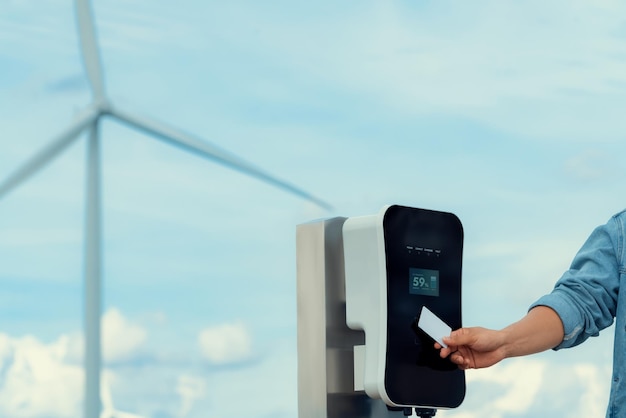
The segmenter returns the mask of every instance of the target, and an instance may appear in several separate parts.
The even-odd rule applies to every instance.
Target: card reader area
[[[387,211],[383,220],[387,273],[387,345],[385,387],[389,398],[397,405],[422,405],[437,408],[453,408],[460,405],[465,395],[465,377],[463,372],[447,359],[441,359],[432,339],[417,327],[418,315],[424,305],[453,329],[461,328],[461,279],[463,236],[462,224],[454,214],[392,205]]]

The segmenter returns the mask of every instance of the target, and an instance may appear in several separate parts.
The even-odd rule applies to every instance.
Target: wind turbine
[[[6,195],[55,158],[84,132],[88,132],[87,161],[85,242],[84,257],[85,293],[84,331],[85,335],[85,418],[99,418],[101,410],[100,385],[101,355],[101,232],[101,202],[100,177],[101,169],[99,125],[103,117],[109,117],[154,137],[254,177],[314,203],[330,211],[331,206],[326,202],[287,182],[271,175],[248,162],[208,142],[156,121],[140,117],[113,105],[106,96],[102,68],[90,0],[76,0],[76,7],[81,53],[92,93],[92,102],[82,110],[65,130],[14,172],[0,186],[0,199]]]

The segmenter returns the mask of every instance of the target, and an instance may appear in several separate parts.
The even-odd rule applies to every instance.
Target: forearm
[[[504,337],[504,342],[503,349],[505,357],[513,357],[526,355],[540,352],[553,348],[563,341],[564,331],[562,321],[556,312],[550,308],[545,306],[537,306],[528,312],[526,316],[519,321],[510,325],[500,331]]]

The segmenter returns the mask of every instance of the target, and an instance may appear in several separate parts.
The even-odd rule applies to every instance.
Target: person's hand
[[[498,331],[477,327],[463,328],[454,331],[447,337],[442,338],[448,347],[443,347],[439,344],[435,343],[435,349],[441,349],[440,356],[443,358],[450,356],[451,361],[459,366],[460,369],[481,368],[492,366],[505,358],[506,354],[504,349],[505,339],[502,331]]]

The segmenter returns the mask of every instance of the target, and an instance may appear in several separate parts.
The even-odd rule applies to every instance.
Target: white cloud
[[[531,360],[515,360],[508,363],[505,363],[492,368],[481,370],[468,375],[468,384],[479,381],[484,381],[493,382],[503,386],[507,389],[503,395],[492,400],[489,406],[492,411],[494,411],[494,415],[508,413],[523,413],[531,406],[540,388],[543,375],[547,366],[542,362]]]
[[[0,360],[0,416],[7,416],[15,418],[45,417],[54,416],[60,418],[79,416],[82,395],[83,377],[82,367],[64,362],[68,350],[67,339],[63,337],[52,343],[46,344],[31,336],[13,338],[4,334],[0,334],[0,352],[2,356]]]
[[[561,416],[566,417],[591,416],[598,417],[604,415],[608,398],[610,369],[598,364],[586,363],[571,363],[561,364],[554,361],[532,358],[519,358],[507,360],[488,369],[471,370],[466,373],[467,385],[467,396],[463,404],[456,410],[442,411],[441,416],[453,418],[500,418],[518,416]]]
[[[138,354],[140,349],[145,341],[147,336],[147,331],[140,326],[130,321],[125,317],[121,313],[117,308],[109,308],[102,317],[102,333],[101,340],[103,361],[106,363],[116,363],[131,360]],[[68,362],[77,364],[82,363],[84,354],[84,341],[82,333],[78,332],[71,332],[60,336],[58,340],[58,344],[63,347],[63,359]]]
[[[115,362],[127,360],[136,354],[146,339],[147,331],[140,326],[131,322],[124,317],[119,310],[115,308],[110,308],[103,316],[102,328],[103,356],[105,361],[110,362]]]
[[[584,389],[584,393],[579,400],[579,407],[576,416],[599,417],[603,416],[605,412],[607,399],[609,391],[609,380],[606,372],[596,365],[592,364],[578,364],[573,367],[574,374]]]
[[[225,364],[234,363],[248,359],[251,354],[251,338],[246,327],[241,323],[237,322],[235,323],[228,323],[206,328],[200,332],[198,339],[203,356],[211,362],[215,364]]]
[[[15,418],[55,417],[60,418],[80,416],[82,403],[84,374],[82,360],[84,350],[82,337],[77,331],[61,335],[53,342],[45,343],[33,336],[26,336],[17,338],[4,334],[0,334],[0,415]],[[103,347],[105,361],[114,362],[126,360],[134,356],[146,337],[146,330],[132,323],[122,315],[118,309],[112,308],[103,315]],[[112,381],[115,377],[112,372],[103,370],[103,383]]]
[[[201,418],[208,417],[236,418],[243,417],[297,417],[297,401],[298,397],[297,382],[297,353],[295,341],[291,339],[276,339],[272,343],[262,361],[253,363],[248,367],[238,367],[216,372],[207,376],[207,396],[198,402],[194,407],[190,416]],[[242,403],[242,396],[246,398]]]

